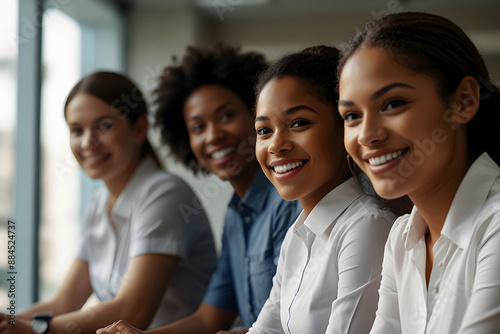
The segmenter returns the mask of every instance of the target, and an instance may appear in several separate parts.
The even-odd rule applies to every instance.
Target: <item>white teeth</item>
[[[402,154],[406,152],[406,150],[399,150],[399,151],[391,153],[377,157],[368,159],[369,163],[373,166],[377,166],[383,164],[401,156]]]
[[[90,163],[94,163],[105,159],[109,155],[100,155],[102,156],[91,157],[87,157],[86,160]]]
[[[303,165],[303,163],[301,160],[300,162],[290,163],[282,165],[274,166],[273,168],[276,173],[284,173],[296,168]]]
[[[233,147],[228,147],[230,148],[223,149],[212,154],[211,157],[212,159],[217,160],[222,158],[233,152],[236,149]]]

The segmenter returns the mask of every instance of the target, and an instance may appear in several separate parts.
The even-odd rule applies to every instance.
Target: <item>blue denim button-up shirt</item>
[[[272,279],[275,273],[283,239],[288,229],[293,223],[302,210],[299,201],[284,201],[272,184],[259,169],[256,173],[248,190],[242,200],[235,193],[229,203],[225,219],[222,241],[222,249],[215,273],[213,274],[203,301],[210,305],[239,313],[244,326],[249,327],[253,324],[269,295],[272,285]]]

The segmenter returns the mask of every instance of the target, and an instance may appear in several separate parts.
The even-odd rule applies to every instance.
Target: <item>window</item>
[[[7,270],[7,225],[8,219],[12,219],[14,212],[14,181],[15,159],[15,142],[17,79],[17,49],[16,38],[18,26],[18,0],[2,0],[0,3],[0,87],[2,87],[2,117],[0,123],[0,155],[2,158],[0,164],[0,244],[2,248],[0,252],[0,309],[5,310],[8,302],[6,274]]]
[[[46,300],[51,297],[64,278],[75,256],[78,233],[80,190],[80,169],[70,150],[69,143],[69,135],[63,112],[65,99],[71,89],[81,76],[81,32],[80,27],[76,21],[56,8],[49,8],[44,12],[43,23],[42,48],[42,62],[43,74],[42,78],[41,133],[42,166],[41,189],[41,224],[39,238],[40,278],[40,300]]]
[[[0,151],[2,158],[0,169],[0,246],[5,247],[7,219],[12,217],[16,224],[16,309],[20,310],[37,300],[49,298],[64,279],[67,269],[74,257],[81,213],[96,185],[83,175],[69,150],[69,136],[63,113],[64,101],[71,88],[82,76],[98,69],[123,71],[124,65],[124,18],[111,1],[103,0],[70,1],[56,0],[1,0],[0,6],[0,82],[2,89],[2,119],[0,123]],[[10,302],[6,290],[6,248],[0,251],[0,308]],[[42,10],[41,4],[48,6]]]

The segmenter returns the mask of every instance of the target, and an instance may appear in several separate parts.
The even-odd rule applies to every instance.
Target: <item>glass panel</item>
[[[40,233],[40,300],[46,300],[52,296],[63,280],[75,256],[78,237],[79,221],[80,186],[80,169],[70,150],[68,129],[65,120],[63,110],[66,97],[71,89],[81,76],[81,29],[76,21],[57,9],[52,8],[45,11],[43,20],[42,55],[43,68],[41,122],[42,167],[41,194],[42,221]]]
[[[7,244],[7,232],[6,228],[9,218],[12,218],[14,213],[14,191],[15,169],[15,143],[17,80],[17,56],[18,4],[18,0],[2,0],[0,3],[0,83],[2,100],[0,130],[0,247],[0,310],[5,310],[9,302],[7,282],[5,277],[7,270],[8,259]]]

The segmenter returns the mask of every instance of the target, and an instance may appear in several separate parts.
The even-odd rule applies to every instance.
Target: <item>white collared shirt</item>
[[[191,189],[182,180],[158,168],[152,158],[145,158],[140,164],[118,198],[109,215],[108,210],[109,193],[106,187],[97,192],[91,201],[84,220],[77,257],[88,263],[91,284],[94,292],[100,301],[108,301],[115,297],[122,284],[126,284],[125,273],[132,258],[145,254],[163,254],[179,257],[181,260],[169,282],[162,301],[148,328],[156,328],[193,313],[201,301],[211,274],[215,268],[216,256],[214,243],[208,219]]]
[[[500,169],[485,152],[471,166],[461,183],[452,203],[439,238],[434,246],[434,263],[427,289],[425,276],[426,258],[425,234],[427,227],[418,210],[414,207],[411,214],[399,218],[391,231],[386,247],[383,268],[383,276],[380,291],[380,301],[372,333],[410,333],[448,334],[465,333],[476,334],[499,333],[500,329]]]
[[[351,178],[327,194],[314,208],[308,217],[303,211],[289,231],[283,243],[280,257],[270,296],[249,333],[323,334],[328,333],[367,333],[373,322],[377,305],[384,245],[395,217],[390,211],[380,210],[377,200],[363,193],[355,178]]]

